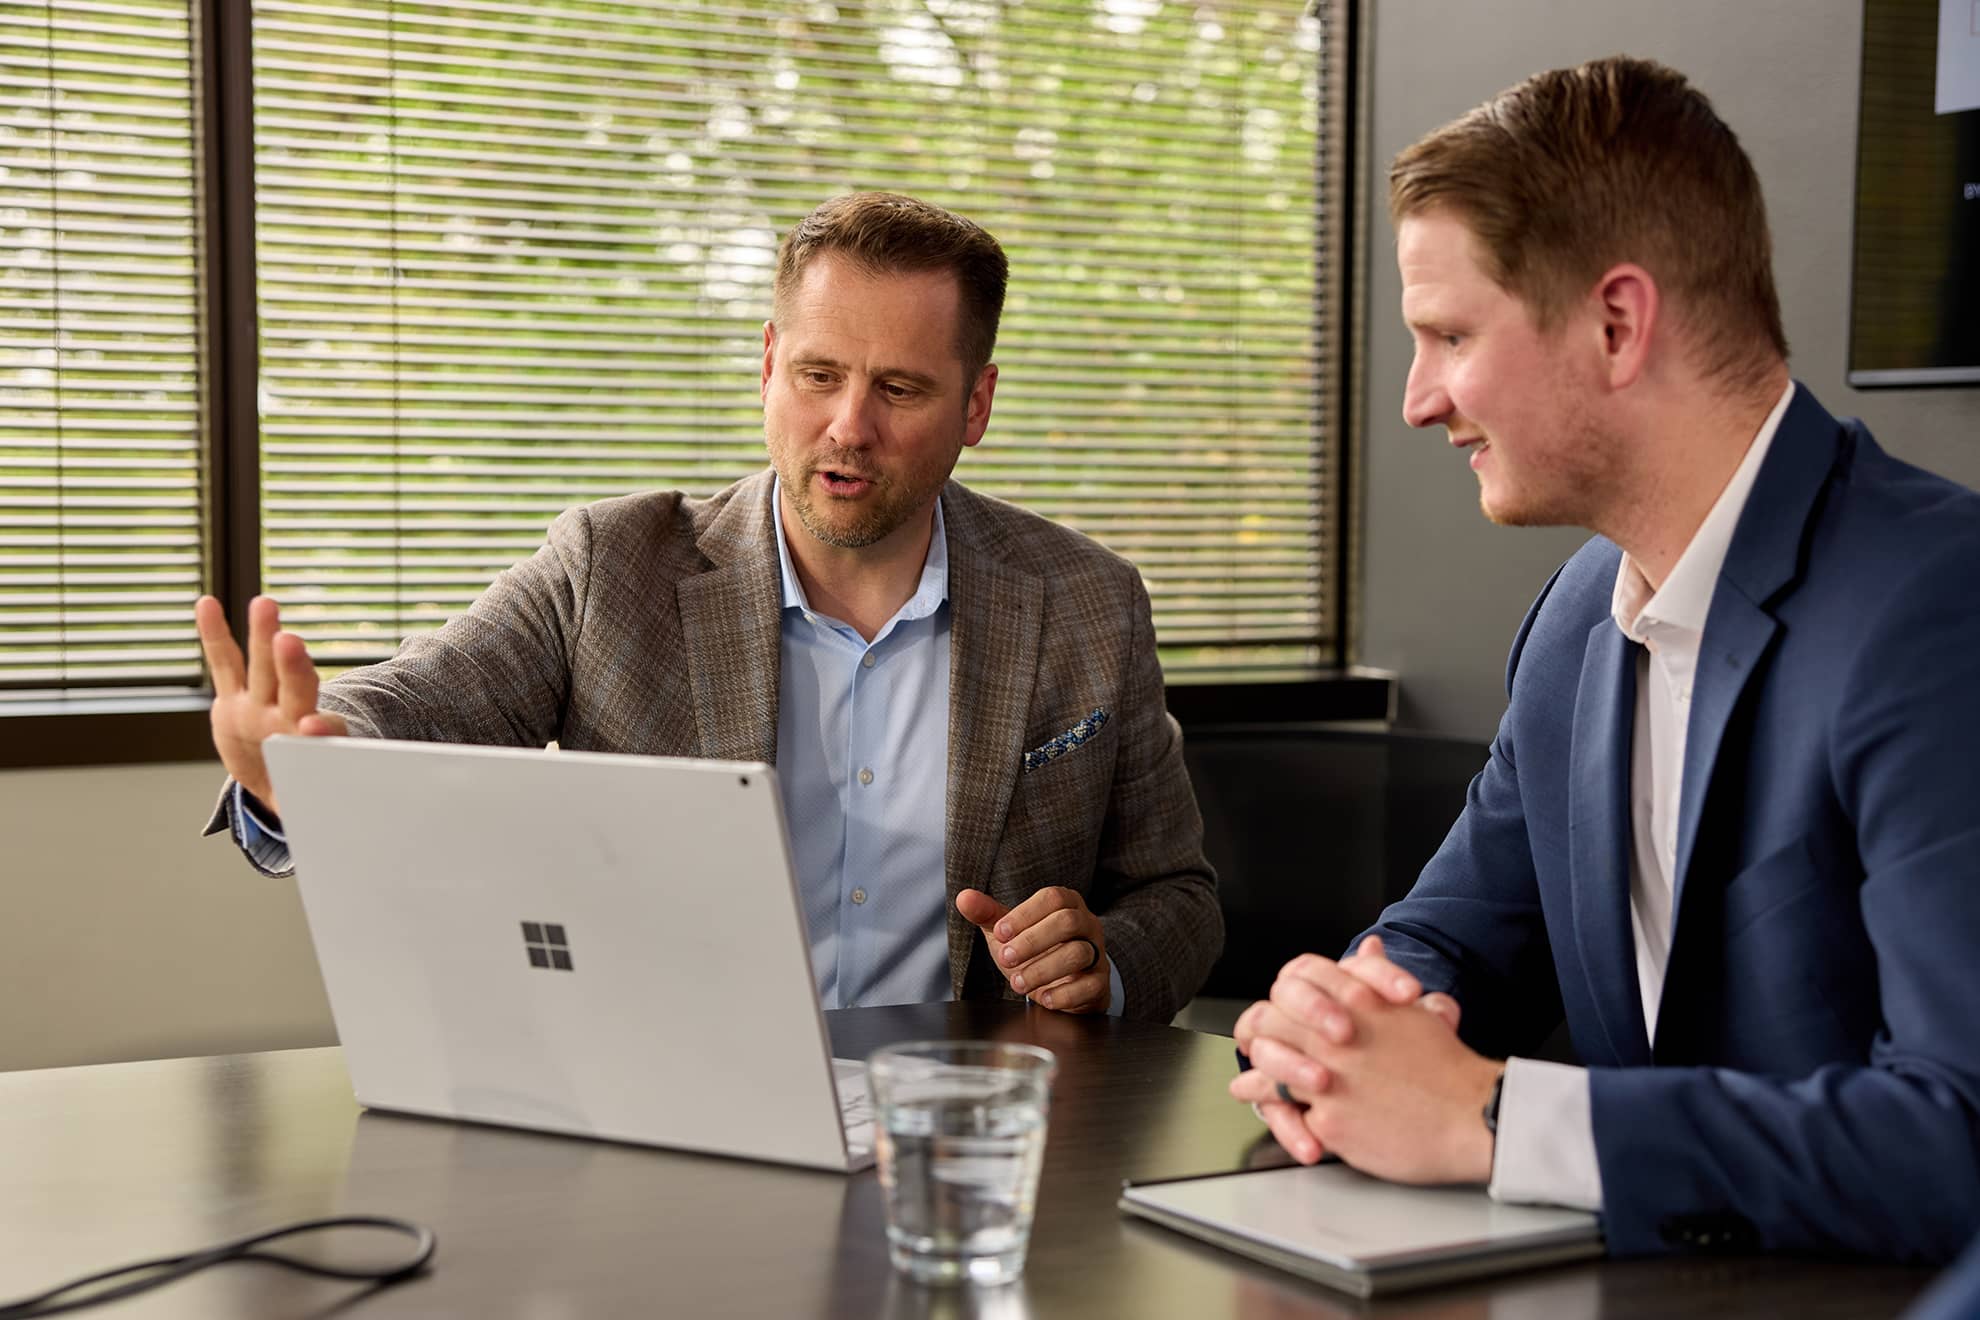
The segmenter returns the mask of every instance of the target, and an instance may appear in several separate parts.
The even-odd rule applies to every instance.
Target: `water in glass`
[[[945,1066],[897,1071],[875,1089],[880,1179],[885,1199],[890,1253],[895,1266],[916,1279],[932,1282],[1005,1283],[1022,1271],[1046,1137],[1049,1054],[1042,1077],[1012,1066]]]

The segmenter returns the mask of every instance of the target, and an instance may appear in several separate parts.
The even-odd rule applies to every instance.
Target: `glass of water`
[[[1058,1065],[1049,1050],[1030,1045],[979,1041],[907,1042],[878,1050],[867,1060],[870,1088],[877,1119],[878,1162],[892,1263],[904,1273],[923,1282],[1001,1284],[1016,1279],[1023,1269],[1045,1141],[1051,1081]]]

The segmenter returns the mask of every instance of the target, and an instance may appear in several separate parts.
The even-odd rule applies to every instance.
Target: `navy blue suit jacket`
[[[1799,385],[1742,513],[1712,599],[1695,679],[1683,770],[1672,941],[1654,1042],[1646,1037],[1629,920],[1630,774],[1636,651],[1609,616],[1620,549],[1597,537],[1558,570],[1521,624],[1508,668],[1509,707],[1459,820],[1412,890],[1375,927],[1395,960],[1461,1002],[1464,1039],[1488,1055],[1532,1052],[1564,1017],[1589,1076],[1608,1243],[1619,1255],[1704,1245],[1850,1251],[1896,1259],[1950,1260],[1980,1227],[1980,496],[1888,457],[1858,422],[1837,422]]]
[[[1980,1315],[1980,1237],[1972,1245],[1903,1316],[1902,1320],[1971,1320]]]

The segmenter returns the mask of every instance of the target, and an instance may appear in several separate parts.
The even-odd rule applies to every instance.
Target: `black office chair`
[[[1459,814],[1469,782],[1487,760],[1484,746],[1467,740],[1338,727],[1222,725],[1190,729],[1186,734],[1185,757],[1205,822],[1205,849],[1219,876],[1220,899],[1227,927],[1225,949],[1200,995],[1248,1002],[1266,994],[1280,966],[1303,951],[1338,954],[1390,901],[1406,893]]]
[[[1314,725],[1248,726],[1228,725],[1186,730],[1185,756],[1205,822],[1205,850],[1219,877],[1219,895],[1227,929],[1225,949],[1198,996],[1174,1021],[1193,1030],[1228,1034],[1245,1005],[1267,995],[1280,967],[1302,952],[1337,955],[1394,900],[1405,895],[1462,810],[1470,781],[1486,765],[1487,747],[1462,739]],[[1578,1061],[1564,1024],[1533,1052],[1533,1057],[1567,1063]]]

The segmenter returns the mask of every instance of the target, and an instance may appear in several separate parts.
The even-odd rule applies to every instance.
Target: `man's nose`
[[[1451,414],[1452,409],[1449,397],[1441,380],[1424,364],[1420,356],[1413,362],[1406,384],[1402,415],[1409,426],[1421,428],[1438,424]]]
[[[866,383],[848,382],[839,395],[828,432],[829,437],[842,448],[861,448],[871,444],[877,437],[877,410],[879,402],[876,394]]]

